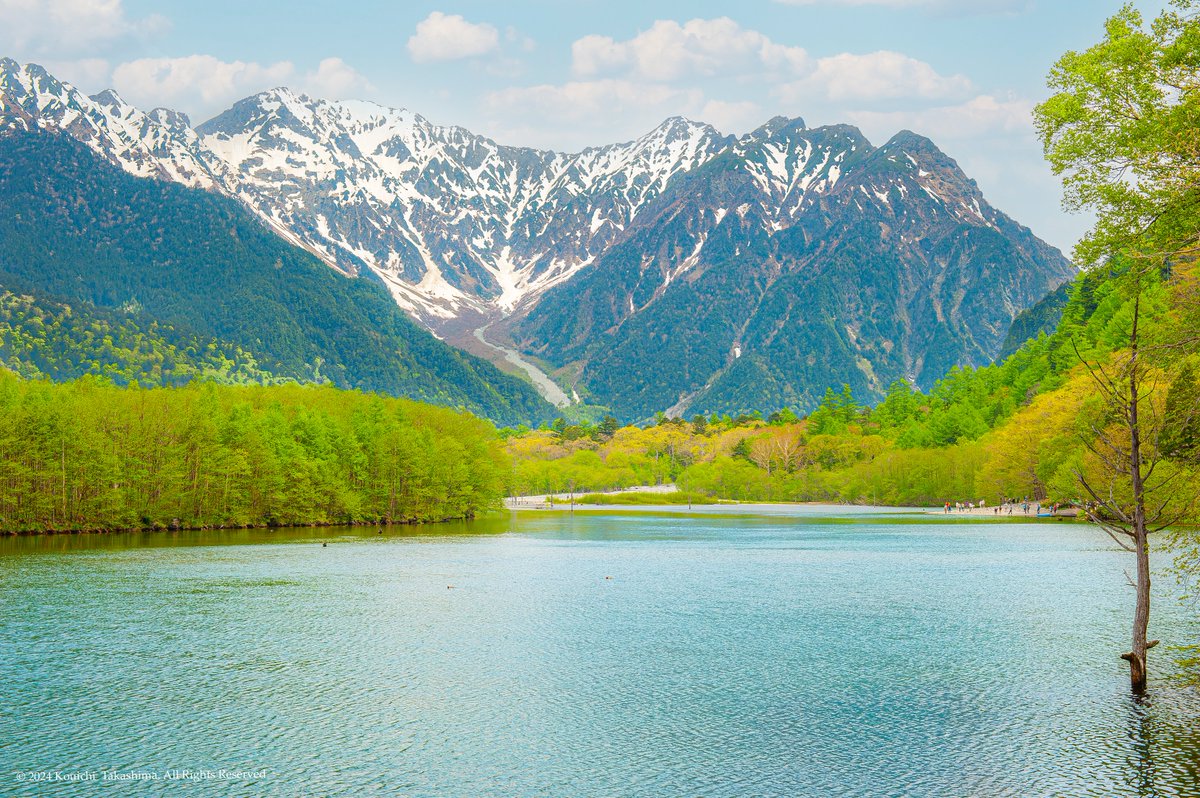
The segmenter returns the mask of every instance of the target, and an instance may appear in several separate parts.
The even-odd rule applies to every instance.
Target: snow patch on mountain
[[[722,157],[750,176],[753,190],[732,196],[688,222],[691,239],[674,253],[661,253],[662,290],[697,266],[711,231],[724,222],[759,226],[771,236],[789,228],[825,198],[838,196],[846,184],[871,205],[892,205],[919,189],[964,223],[995,227],[999,218],[976,191],[964,193],[937,163],[940,156],[928,141],[905,132],[875,151],[856,129],[844,126],[810,129],[799,119],[776,118],[740,138],[724,136],[710,126],[674,117],[635,140],[566,154],[505,145],[458,127],[434,124],[414,112],[361,101],[327,101],[280,88],[246,98],[195,129],[184,115],[164,108],[142,113],[110,90],[90,98],[38,67],[0,59],[0,129],[39,129],[69,134],[132,174],[220,192],[242,201],[285,239],[302,246],[347,275],[375,274],[402,307],[434,329],[469,312],[491,316],[526,310],[550,289],[573,279],[630,234],[636,217],[660,199],[677,178],[691,180],[689,191],[721,172],[702,168]],[[888,183],[864,184],[853,178],[860,163],[873,156],[890,159],[895,175]]]

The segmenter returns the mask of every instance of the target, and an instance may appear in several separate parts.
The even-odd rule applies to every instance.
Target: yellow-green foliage
[[[174,388],[121,388],[91,377],[64,384],[23,380],[0,368],[0,531],[106,529],[141,527],[271,525],[389,521],[406,522],[468,517],[498,505],[509,464],[493,427],[471,415],[406,400],[316,386],[224,386],[197,384]]]
[[[730,421],[706,424],[701,432],[693,422],[667,422],[643,429],[632,426],[617,429],[613,432],[573,438],[552,430],[536,430],[510,438],[507,449],[515,461],[511,489],[519,495],[598,491],[673,482],[686,467],[722,454],[728,455],[738,443],[764,424],[758,420],[739,427]]]

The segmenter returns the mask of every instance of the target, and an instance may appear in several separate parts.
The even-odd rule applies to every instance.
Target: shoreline
[[[573,496],[597,495],[610,496],[637,493],[670,494],[680,492],[674,483],[662,485],[645,485],[605,491],[582,490],[571,493],[557,493],[516,496],[506,496],[503,501],[505,510],[531,509],[556,509],[567,504],[576,507],[585,506],[573,500]],[[588,505],[594,507],[621,506],[636,506],[638,505]]]
[[[59,536],[170,533],[186,532],[291,529],[307,528],[316,529],[340,527],[361,528],[399,526],[412,527],[478,519],[480,515],[424,520],[332,521],[280,524],[260,523],[254,524],[221,525],[139,526],[102,528],[46,529],[20,530],[0,530],[0,538],[47,536]]]
[[[346,527],[358,528],[400,526],[411,527],[476,520],[490,516],[521,512],[574,512],[599,513],[635,512],[653,514],[713,514],[738,508],[737,514],[752,514],[757,510],[773,516],[785,514],[787,510],[827,508],[836,514],[872,514],[946,520],[1028,521],[1033,520],[1077,520],[1077,514],[1035,514],[1032,508],[1027,514],[1014,507],[1014,512],[995,512],[995,508],[952,508],[947,514],[942,507],[921,507],[890,505],[874,505],[813,501],[804,502],[715,500],[710,503],[582,503],[558,494],[539,494],[528,496],[504,497],[501,507],[474,515],[422,520],[327,521],[289,524],[188,525],[172,526],[163,525],[99,528],[0,530],[0,538],[18,537],[164,533],[204,531],[266,530],[278,528],[323,528]],[[577,496],[595,495],[616,496],[629,493],[666,495],[680,492],[677,486],[672,485],[638,486],[610,491],[580,491]]]
[[[1079,514],[1074,508],[1056,513],[1045,512],[1049,507],[1042,507],[1039,513],[1037,503],[1031,504],[1029,511],[1023,511],[1020,505],[1005,504],[991,507],[957,508],[951,507],[948,513],[942,505],[926,506],[876,505],[823,501],[747,501],[715,499],[710,503],[695,503],[694,507],[757,507],[778,509],[795,507],[861,508],[865,510],[878,510],[888,514],[902,513],[947,518],[987,518],[994,519],[1074,518]],[[673,494],[681,491],[674,483],[659,485],[645,485],[604,491],[598,490],[580,490],[573,493],[557,493],[504,497],[504,509],[510,511],[526,510],[539,511],[574,509],[600,510],[605,509],[631,509],[668,510],[691,509],[693,505],[674,503],[657,504],[637,502],[625,504],[618,502],[596,504],[577,501],[575,497],[592,496],[620,496],[624,494]]]

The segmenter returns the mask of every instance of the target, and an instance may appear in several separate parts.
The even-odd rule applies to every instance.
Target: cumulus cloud
[[[370,82],[362,75],[340,58],[330,57],[322,60],[316,69],[306,73],[302,86],[305,91],[314,96],[326,99],[339,99],[358,98],[374,89]]]
[[[801,79],[782,85],[776,90],[779,97],[789,102],[797,102],[818,95],[834,101],[855,101],[893,99],[941,99],[963,97],[972,90],[971,81],[962,75],[943,76],[927,63],[894,51],[880,51],[867,54],[844,53],[816,60],[812,70]]]
[[[709,20],[694,19],[682,24],[672,20],[660,20],[630,40],[620,42],[608,36],[590,35],[577,40],[572,47],[572,68],[577,77],[588,77],[617,73],[657,81],[673,81],[693,77],[761,72],[765,69],[794,71],[804,68],[809,58],[803,48],[779,45],[758,31],[744,28],[732,19],[723,17]]]
[[[224,62],[210,55],[193,55],[177,58],[144,58],[121,64],[114,69],[112,78],[114,87],[128,101],[139,107],[167,106],[185,111],[192,115],[202,115],[220,110],[237,100],[254,93],[283,84],[294,76],[295,68],[291,62],[283,61],[267,65],[241,61]]]
[[[500,33],[494,26],[484,23],[471,23],[460,15],[449,15],[435,10],[417,25],[415,34],[408,39],[407,46],[411,58],[418,63],[452,60],[490,55],[499,52]]]
[[[663,83],[678,83],[710,78],[748,78],[781,83],[775,94],[787,102],[806,101],[816,96],[835,101],[914,98],[929,99],[961,97],[971,90],[970,80],[960,75],[942,76],[930,64],[891,50],[865,54],[844,53],[814,60],[802,47],[782,45],[761,32],[743,27],[733,20],[724,17],[715,19],[694,19],[684,23],[661,19],[631,39],[619,41],[607,36],[589,35],[575,41],[572,47],[572,69],[577,78],[591,78],[603,76]]]
[[[0,0],[0,26],[6,46],[14,54],[19,52],[35,56],[50,54],[59,59],[92,54],[131,37],[148,36],[165,30],[169,25],[164,17],[155,14],[132,20],[126,13],[121,0]]]
[[[369,81],[339,57],[324,58],[314,69],[301,73],[289,60],[268,64],[240,61],[225,62],[210,55],[192,55],[178,58],[145,58],[121,64],[112,71],[112,85],[129,102],[143,108],[165,106],[185,111],[198,119],[225,109],[234,102],[257,92],[283,85],[290,85],[313,96],[328,99],[344,99],[360,97],[375,90]]]
[[[898,52],[844,53],[816,59],[803,48],[777,42],[763,32],[747,28],[728,17],[685,21],[660,20],[627,40],[591,34],[572,43],[572,81],[493,91],[486,99],[486,108],[499,127],[528,134],[540,141],[553,134],[578,141],[579,129],[588,132],[592,143],[603,140],[603,130],[623,138],[674,113],[706,121],[727,132],[741,132],[757,126],[767,115],[760,104],[768,96],[774,105],[843,122],[852,108],[892,107],[898,103],[919,107],[965,101],[975,91],[971,81],[963,75],[943,75],[928,63]]]

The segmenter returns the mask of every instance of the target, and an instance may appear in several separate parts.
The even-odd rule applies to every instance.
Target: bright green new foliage
[[[70,305],[30,295],[18,294],[0,289],[0,364],[22,377],[67,380],[87,375],[102,376],[118,384],[179,385],[198,378],[226,384],[269,384],[289,381],[268,369],[253,354],[234,344],[191,333],[136,313],[109,311],[82,303]]]
[[[493,426],[468,414],[410,401],[324,387],[291,385],[234,387],[195,383],[179,388],[121,388],[91,377],[64,384],[22,380],[0,368],[0,531],[17,531],[429,521],[473,516],[498,504],[508,467]]]
[[[1064,203],[1069,210],[1092,209],[1098,214],[1097,224],[1075,249],[1076,261],[1087,265],[1133,250],[1170,254],[1197,248],[1200,231],[1200,82],[1200,1],[1176,0],[1147,28],[1141,14],[1128,5],[1107,22],[1104,40],[1083,52],[1067,52],[1054,67],[1048,82],[1055,94],[1035,110],[1036,125],[1054,172],[1063,176],[1066,193]]]

